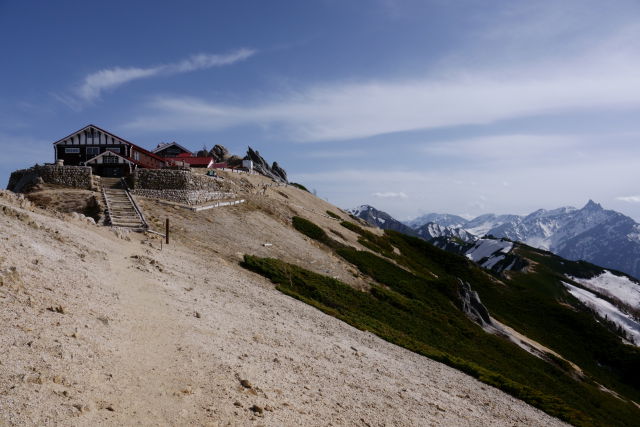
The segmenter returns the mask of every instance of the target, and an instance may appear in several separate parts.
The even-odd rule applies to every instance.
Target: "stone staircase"
[[[108,220],[111,226],[116,227],[128,228],[137,231],[147,230],[148,226],[139,208],[123,184],[120,178],[102,178],[102,190],[105,203],[107,207],[107,214]]]

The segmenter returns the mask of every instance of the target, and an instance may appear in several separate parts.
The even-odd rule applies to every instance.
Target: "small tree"
[[[196,153],[196,157],[209,157],[209,152],[206,146],[207,145],[203,145],[203,148]]]

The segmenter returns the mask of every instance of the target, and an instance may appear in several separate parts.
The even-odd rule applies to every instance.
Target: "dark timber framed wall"
[[[109,151],[129,157],[132,144],[109,134],[96,127],[90,125],[54,143],[55,157],[56,160],[63,159],[65,165],[78,166],[100,154]]]
[[[123,163],[120,161],[114,162],[113,166],[93,164],[95,174],[107,176],[123,176],[132,171],[131,164],[142,168],[162,168],[167,164],[161,157],[130,142],[94,125],[89,125],[53,143],[54,147],[55,161],[63,160],[65,165],[74,166],[83,165],[100,155],[110,152],[120,156],[130,163],[128,170],[121,166],[115,166]]]
[[[128,176],[137,167],[132,161],[121,155],[108,151],[104,152],[85,162],[86,165],[92,168],[94,174],[105,177],[121,177]]]

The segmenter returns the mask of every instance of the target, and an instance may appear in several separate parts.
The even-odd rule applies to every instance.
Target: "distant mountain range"
[[[526,216],[485,214],[469,220],[456,215],[430,213],[404,223],[396,220],[389,215],[370,206],[362,206],[351,211],[353,214],[383,229],[390,229],[421,237],[427,241],[439,238],[454,238],[468,243],[486,235],[522,242],[530,246],[550,251],[570,260],[584,260],[605,267],[621,271],[636,277],[640,277],[640,225],[631,218],[612,210],[605,210],[601,205],[590,200],[583,208],[563,207],[552,210],[540,209]]]
[[[370,224],[378,227],[382,229],[387,229],[396,231],[410,235],[417,236],[417,232],[409,226],[397,220],[385,212],[380,211],[373,207],[368,205],[363,205],[356,208],[346,210],[351,214],[366,221]]]

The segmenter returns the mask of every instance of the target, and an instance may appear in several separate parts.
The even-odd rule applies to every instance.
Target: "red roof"
[[[168,162],[171,161],[182,162],[187,163],[191,165],[202,165],[207,166],[210,162],[214,161],[214,157],[195,157],[180,156],[176,157],[168,157],[163,159]]]

